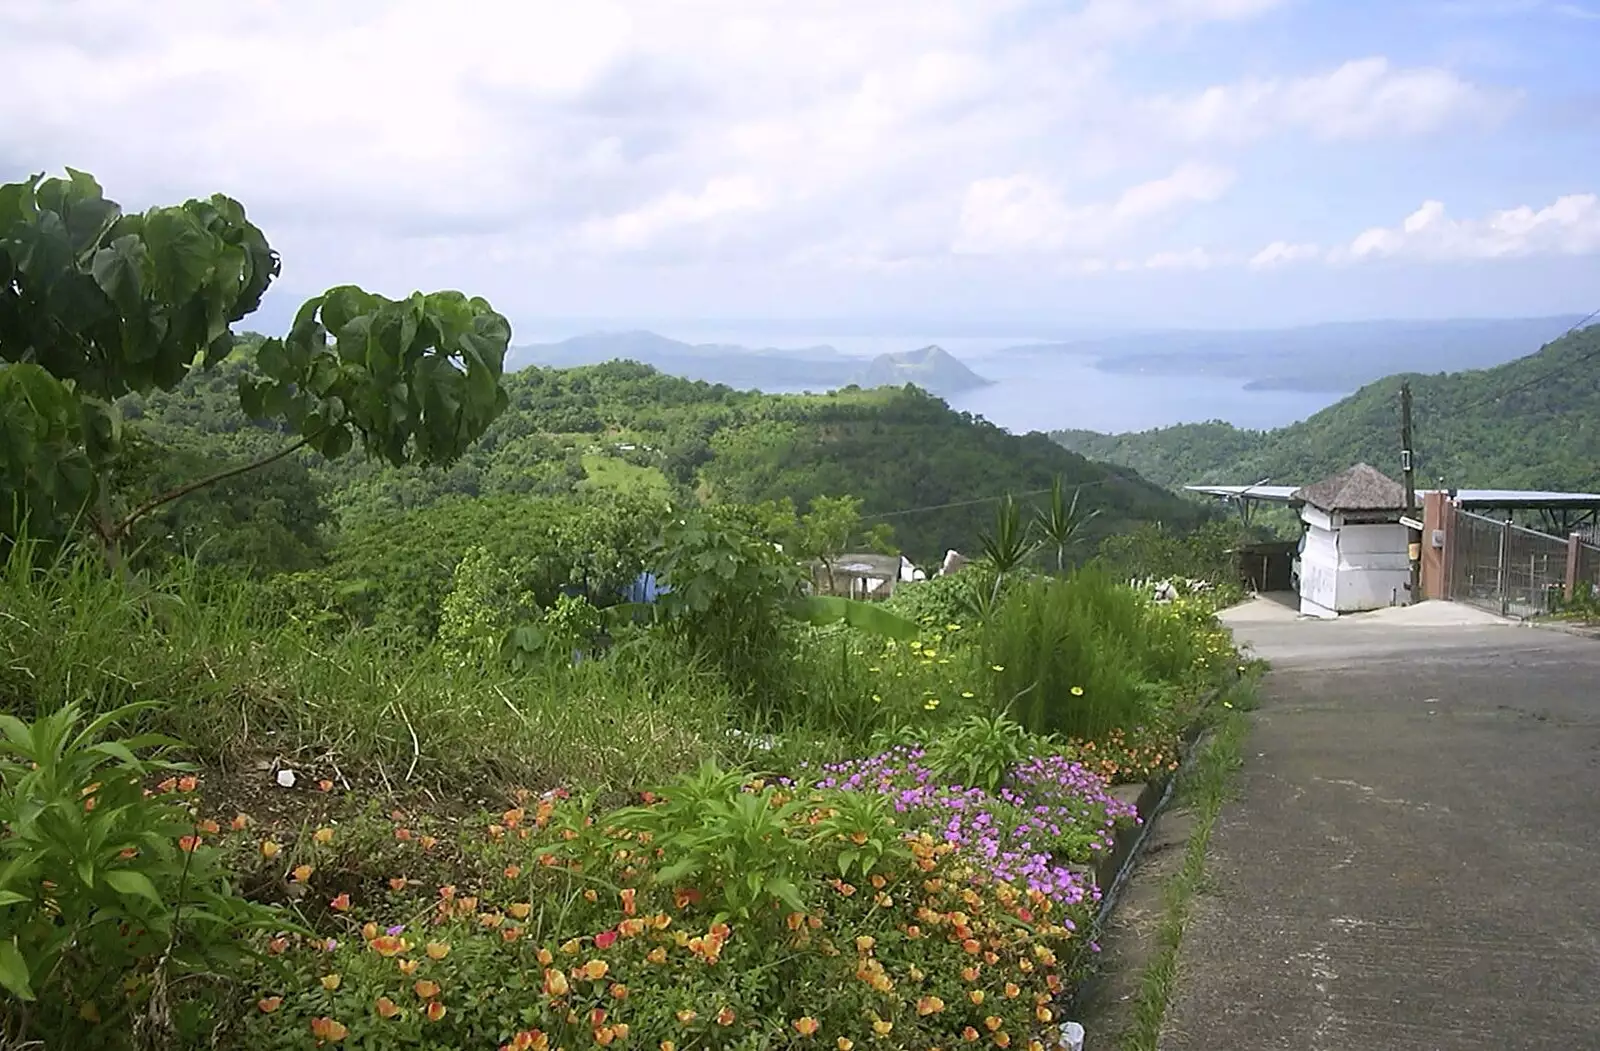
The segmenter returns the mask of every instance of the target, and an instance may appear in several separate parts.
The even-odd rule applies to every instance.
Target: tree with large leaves
[[[391,463],[451,463],[480,435],[507,403],[500,385],[510,326],[486,301],[456,292],[421,293],[396,301],[349,286],[335,288],[302,306],[287,337],[264,340],[256,351],[256,373],[240,382],[241,405],[252,418],[277,421],[296,437],[285,447],[264,457],[166,490],[133,508],[111,507],[109,478],[120,444],[120,417],[112,403],[124,394],[174,389],[192,370],[216,366],[236,345],[231,326],[254,311],[279,269],[279,259],[239,203],[222,195],[127,215],[87,173],[69,169],[66,179],[38,176],[0,187],[0,478],[0,537],[65,535],[74,520],[89,522],[112,550],[140,518],[187,493],[308,449],[336,458],[357,444]]]

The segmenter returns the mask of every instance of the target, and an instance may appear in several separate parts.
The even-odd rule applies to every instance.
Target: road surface
[[[1600,641],[1510,624],[1458,605],[1431,603],[1329,622],[1303,621],[1275,602],[1259,600],[1226,615],[1240,639],[1271,663],[1237,782],[1238,798],[1225,806],[1210,843],[1207,890],[1198,896],[1180,954],[1180,976],[1160,1046],[1166,1051],[1391,1051],[1477,1049],[1600,1049]]]

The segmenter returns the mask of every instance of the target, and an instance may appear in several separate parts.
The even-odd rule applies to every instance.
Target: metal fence
[[[1505,616],[1529,617],[1549,613],[1560,606],[1566,581],[1568,541],[1502,521],[1458,510],[1455,515],[1450,573],[1451,598],[1485,608]],[[1591,560],[1600,566],[1600,556]],[[1600,550],[1590,549],[1597,557]]]

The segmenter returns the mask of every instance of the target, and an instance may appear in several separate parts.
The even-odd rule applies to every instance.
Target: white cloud
[[[1326,73],[1290,79],[1253,79],[1211,87],[1190,97],[1164,97],[1151,103],[1158,120],[1175,135],[1191,141],[1244,141],[1287,130],[1302,131],[1320,139],[1341,140],[1428,133],[1455,122],[1493,118],[1504,114],[1512,101],[1506,95],[1473,85],[1448,70],[1432,68],[1396,69],[1382,56],[1350,61]]]
[[[1145,268],[1156,270],[1206,270],[1220,265],[1224,262],[1204,249],[1199,247],[1180,251],[1166,251],[1153,254],[1144,261]]]
[[[1537,210],[1527,205],[1494,212],[1478,219],[1454,219],[1448,216],[1443,203],[1430,199],[1397,226],[1369,228],[1331,257],[1338,261],[1356,261],[1395,257],[1446,260],[1502,259],[1538,255],[1582,255],[1600,252],[1600,196],[1593,194],[1568,194]]]
[[[1297,262],[1318,258],[1322,253],[1318,245],[1309,243],[1292,243],[1280,240],[1272,242],[1250,258],[1247,265],[1254,270],[1271,269]]]
[[[959,254],[997,254],[1078,251],[1105,246],[1132,232],[1144,221],[1184,206],[1218,200],[1233,182],[1233,173],[1219,167],[1186,162],[1167,176],[1128,187],[1112,201],[1080,205],[1068,204],[1059,188],[1048,180],[1026,174],[978,179],[967,188],[952,249]]]

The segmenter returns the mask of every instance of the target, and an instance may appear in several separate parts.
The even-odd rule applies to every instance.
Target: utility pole
[[[1403,382],[1401,388],[1402,445],[1401,458],[1405,492],[1406,512],[1408,516],[1417,516],[1412,424],[1412,398],[1409,382]],[[1420,575],[1421,531],[1408,528],[1409,591],[1411,604],[1420,601]]]

